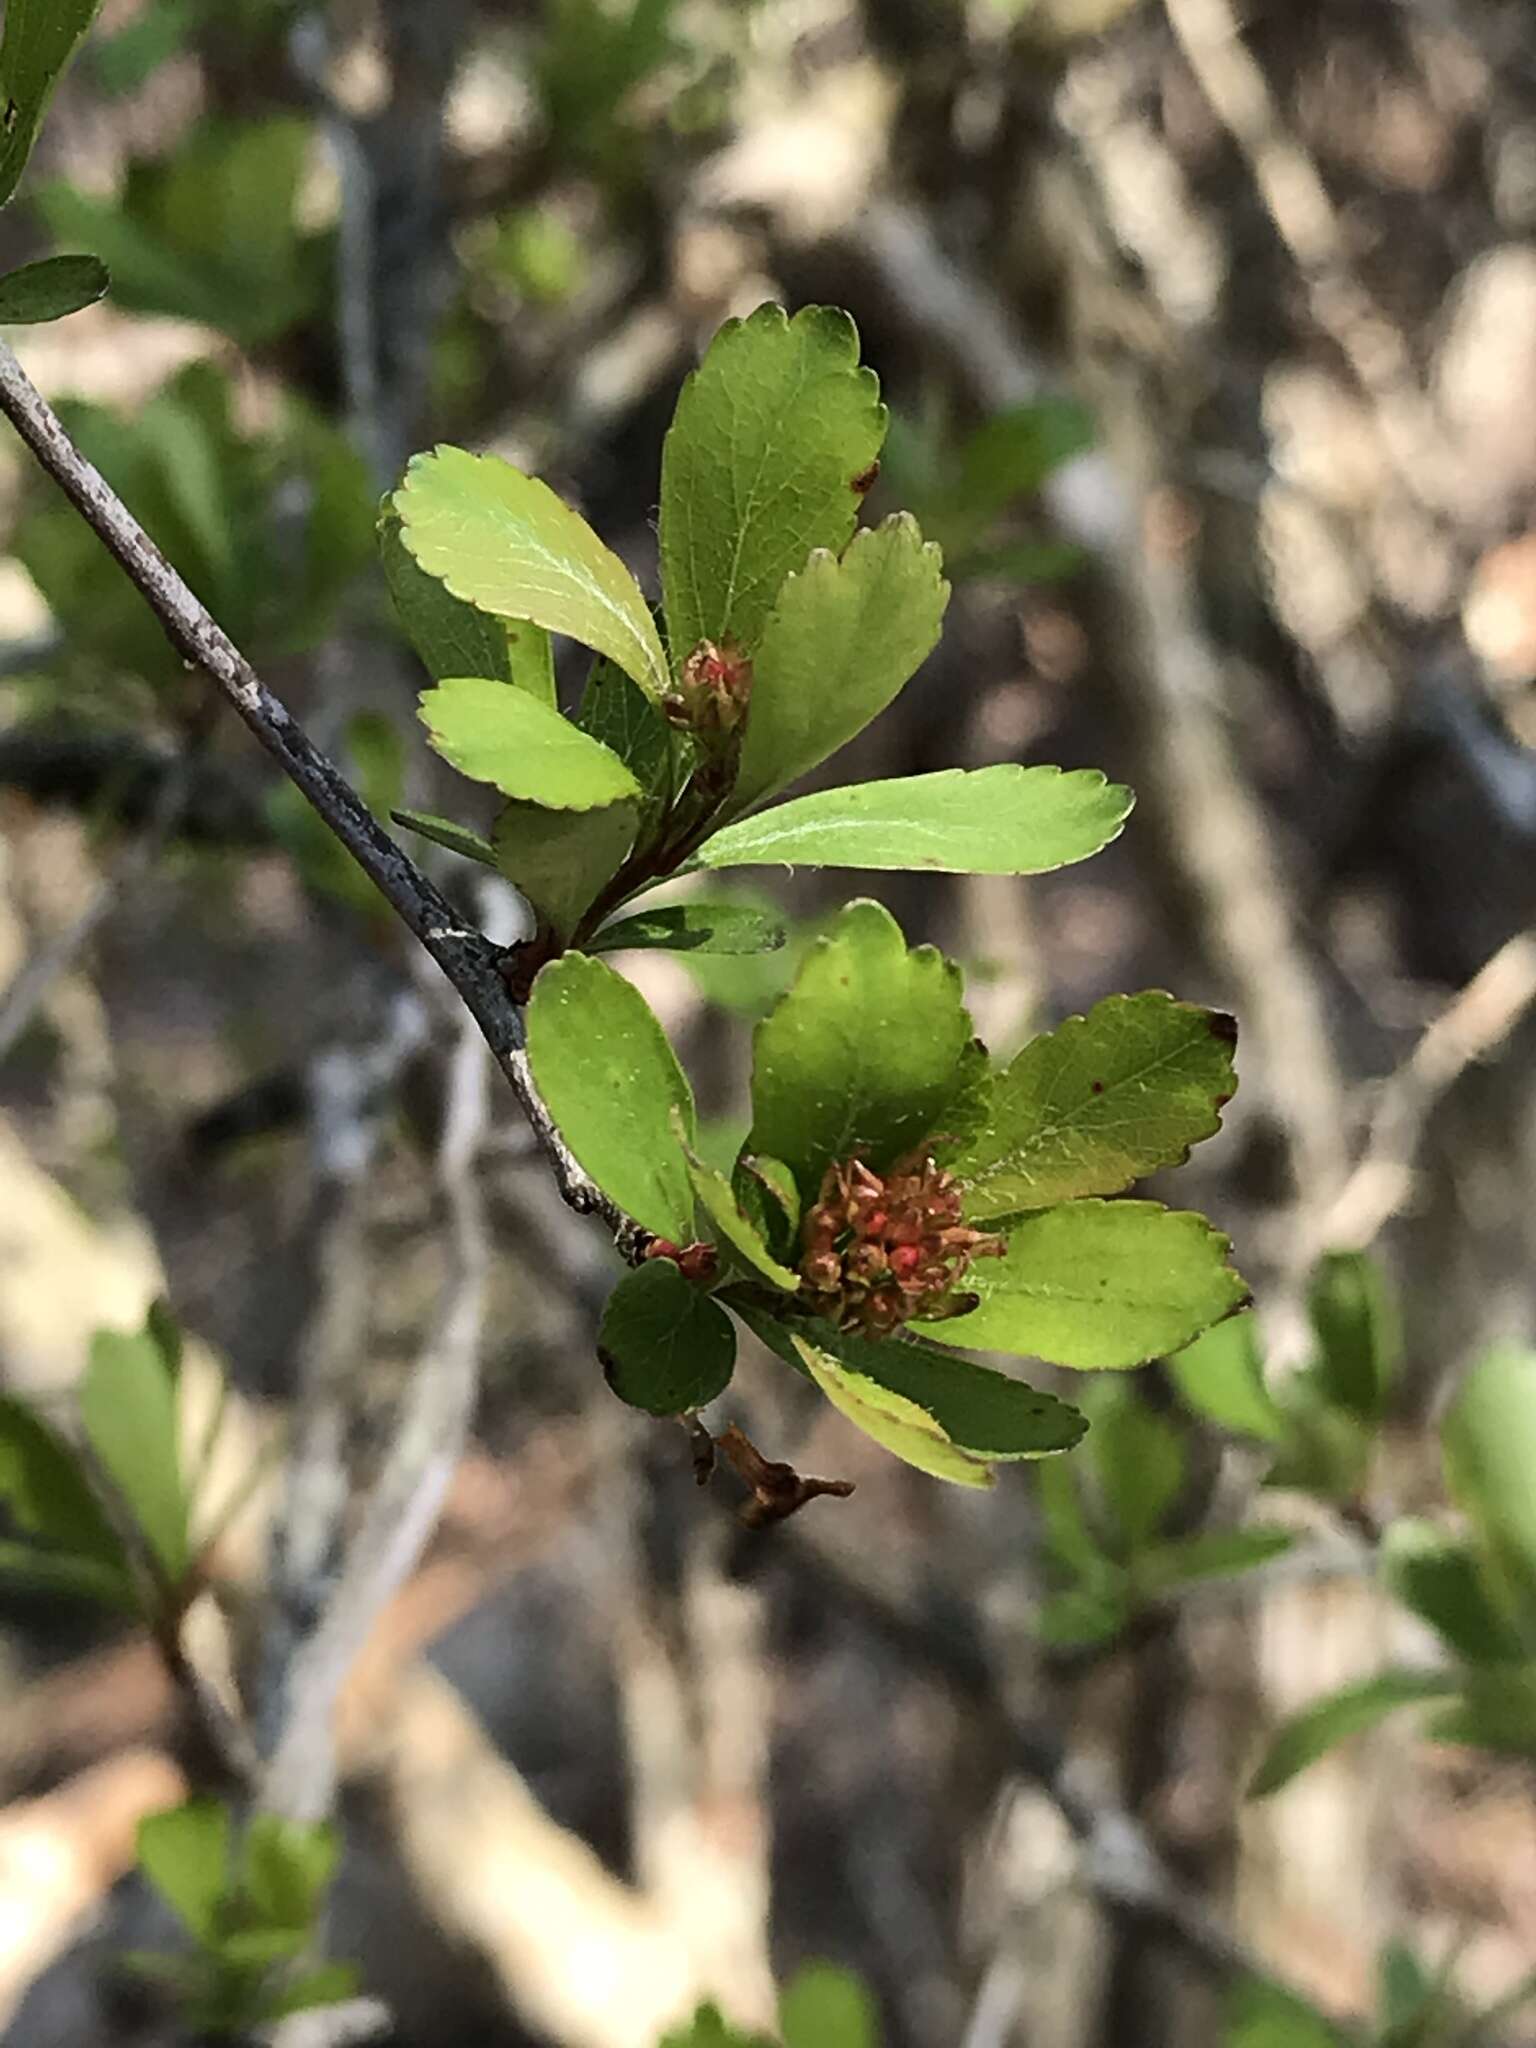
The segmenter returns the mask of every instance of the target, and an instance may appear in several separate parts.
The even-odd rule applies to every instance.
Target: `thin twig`
[[[363,801],[270,690],[95,468],[81,454],[8,345],[0,341],[0,410],[144,596],[175,649],[209,677],[441,969],[465,1003],[523,1108],[549,1160],[562,1199],[576,1212],[601,1217],[625,1258],[638,1259],[648,1235],[593,1184],[560,1138],[533,1081],[526,1055],[523,1018],[499,969],[504,951],[460,916],[375,819]]]

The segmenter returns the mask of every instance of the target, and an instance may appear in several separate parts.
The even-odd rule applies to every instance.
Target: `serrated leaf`
[[[59,77],[97,13],[100,0],[7,0],[0,50],[0,106],[5,114],[0,129],[0,206],[9,201],[22,175],[46,107]]]
[[[938,548],[926,545],[911,515],[897,514],[877,528],[859,532],[841,556],[822,550],[784,581],[756,651],[748,723],[730,809],[738,811],[781,789],[843,747],[889,705],[937,643],[949,595]]]
[[[1097,1470],[1103,1498],[1132,1551],[1151,1542],[1177,1498],[1185,1479],[1187,1462],[1179,1428],[1132,1393],[1102,1410],[1095,1409],[1088,1451]]]
[[[1368,1255],[1356,1252],[1327,1253],[1317,1264],[1310,1291],[1309,1306],[1320,1349],[1312,1379],[1332,1403],[1366,1423],[1377,1421],[1384,1410],[1400,1357],[1401,1341],[1396,1310],[1383,1272]]]
[[[942,1157],[966,1186],[966,1215],[979,1223],[1083,1196],[1117,1194],[1157,1168],[1182,1162],[1192,1145],[1220,1128],[1220,1110],[1237,1085],[1231,1060],[1236,1028],[1230,1018],[1153,992],[1110,998],[1028,1043],[992,1085],[983,1126]]]
[[[137,1858],[147,1878],[201,1945],[212,1946],[220,1933],[220,1908],[230,1883],[232,1830],[229,1811],[220,1801],[200,1799],[143,1818],[137,1829]]]
[[[429,731],[433,748],[469,779],[491,784],[508,797],[535,803],[547,809],[591,810],[641,795],[633,775],[616,756],[553,709],[522,689],[486,678],[452,678],[421,694],[420,714]]]
[[[1447,1697],[1458,1692],[1460,1680],[1449,1673],[1393,1670],[1347,1686],[1328,1695],[1285,1722],[1271,1740],[1264,1757],[1248,1788],[1248,1797],[1267,1797],[1348,1737],[1367,1730],[1401,1707]]]
[[[874,1999],[865,1984],[852,1972],[822,1961],[802,1966],[784,1989],[780,2001],[779,2022],[784,2048],[879,2048],[878,2015]]]
[[[490,840],[469,828],[437,815],[410,810],[397,809],[390,812],[394,822],[461,856],[493,868],[498,866],[496,851]]]
[[[503,460],[445,446],[414,458],[394,499],[406,547],[423,570],[442,581],[453,595],[505,621],[525,621],[571,637],[612,660],[658,699],[669,688],[669,672],[650,610],[629,571],[579,515],[540,480],[528,477]]]
[[[260,1919],[272,1927],[308,1933],[318,1914],[322,1898],[336,1868],[339,1846],[332,1826],[294,1822],[270,1813],[256,1813],[247,1824],[243,1844],[243,1889]]]
[[[638,912],[603,928],[590,943],[592,952],[607,952],[635,948],[740,956],[776,951],[786,943],[786,928],[766,914],[740,905],[688,902]]]
[[[690,865],[711,868],[759,865],[809,866],[1013,875],[1046,872],[1090,857],[1117,837],[1135,801],[1127,789],[1108,783],[1099,772],[1004,764],[977,770],[957,769],[818,792],[734,822],[703,843]]]
[[[590,670],[575,723],[615,754],[631,772],[641,788],[641,832],[648,832],[666,811],[676,792],[680,741],[651,698],[617,665],[599,657]]]
[[[0,1395],[0,1496],[19,1529],[66,1554],[64,1561],[89,1566],[101,1587],[114,1586],[112,1597],[131,1604],[131,1582],[120,1541],[69,1445],[40,1415],[18,1400]]]
[[[754,1032],[753,1124],[748,1148],[783,1160],[794,1172],[803,1197],[813,1200],[827,1164],[860,1151],[877,1169],[935,1131],[957,1085],[961,1061],[972,1036],[957,969],[931,946],[909,951],[898,924],[879,903],[859,899],[847,905],[826,934],[810,946],[792,988]]]
[[[678,664],[702,640],[732,639],[751,655],[787,575],[819,547],[839,554],[853,534],[862,499],[861,486],[882,445],[887,421],[873,372],[858,367],[858,336],[850,318],[834,308],[806,307],[789,320],[779,306],[763,305],[744,321],[728,321],[716,334],[700,366],[685,382],[663,450],[660,519],[661,570],[669,643]]]
[[[535,1082],[562,1135],[582,1167],[624,1211],[649,1231],[682,1244],[689,1239],[695,1200],[686,1162],[673,1130],[672,1111],[679,1111],[690,1143],[696,1130],[692,1093],[660,1024],[638,990],[604,963],[569,952],[539,973],[527,1012],[528,1052]]]
[[[515,883],[541,918],[566,940],[574,933],[582,917],[625,860],[634,843],[638,824],[637,803],[627,800],[597,808],[574,811],[553,811],[536,804],[508,802],[494,821],[492,840],[497,867]]]
[[[92,1339],[89,1362],[80,1386],[79,1405],[84,1430],[97,1459],[112,1481],[169,1582],[179,1584],[189,1565],[188,1505],[181,1471],[175,1382],[151,1337],[98,1331]]]
[[[736,1338],[728,1317],[717,1303],[689,1282],[672,1260],[657,1257],[625,1275],[609,1298],[600,1327],[599,1350],[610,1387],[626,1403],[656,1416],[673,1416],[697,1410],[717,1398],[729,1383],[735,1362]]]
[[[109,289],[110,278],[104,265],[94,256],[64,254],[39,260],[0,276],[0,325],[41,324],[56,321],[99,301]]]
[[[1171,1211],[1151,1202],[1084,1200],[1026,1216],[1009,1228],[1004,1256],[976,1260],[966,1275],[964,1287],[980,1296],[980,1306],[968,1315],[923,1327],[939,1343],[1033,1356],[1078,1369],[1126,1368],[1178,1349],[1202,1329],[1241,1306],[1249,1297],[1242,1279],[1225,1263],[1230,1242],[1197,1214]]]
[[[1136,1554],[1133,1567],[1136,1592],[1143,1598],[1158,1598],[1189,1584],[1213,1578],[1235,1576],[1262,1565],[1294,1547],[1294,1534],[1278,1528],[1257,1528],[1204,1531],[1186,1538],[1147,1546]]]
[[[796,1333],[791,1340],[803,1366],[833,1406],[865,1434],[898,1457],[922,1471],[955,1484],[984,1489],[996,1484],[992,1464],[955,1445],[931,1413],[915,1402],[844,1365],[839,1359]]]
[[[400,520],[387,501],[378,529],[381,561],[398,618],[425,667],[435,680],[466,676],[479,677],[510,683],[514,680],[508,623],[453,595],[440,580],[424,571],[402,541]]]
[[[1456,1653],[1472,1663],[1489,1665],[1521,1661],[1525,1653],[1519,1634],[1490,1597],[1477,1554],[1467,1539],[1446,1533],[1421,1518],[1402,1517],[1393,1521],[1382,1536],[1380,1566],[1383,1582],[1396,1598],[1426,1621]]]
[[[1218,1324],[1167,1360],[1169,1373],[1182,1398],[1195,1411],[1225,1429],[1272,1444],[1283,1444],[1291,1433],[1287,1418],[1269,1393],[1264,1378],[1255,1317],[1239,1315]]]
[[[747,1267],[776,1288],[791,1295],[799,1290],[800,1278],[796,1272],[776,1262],[762,1234],[743,1209],[724,1174],[703,1162],[684,1142],[683,1147],[696,1197],[718,1233]]]

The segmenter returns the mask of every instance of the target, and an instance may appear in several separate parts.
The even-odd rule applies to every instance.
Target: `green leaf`
[[[261,2017],[268,2022],[297,2013],[348,2000],[356,1994],[360,1980],[357,1967],[344,1962],[331,1962],[291,1978],[280,1994],[263,2003]]]
[[[813,943],[789,992],[754,1032],[753,1119],[749,1149],[783,1160],[793,1171],[804,1197],[814,1200],[826,1165],[859,1151],[878,1168],[938,1129],[944,1109],[955,1093],[963,1054],[972,1039],[958,970],[930,945],[909,952],[899,926],[881,904],[860,899],[847,905],[825,936]]]
[[[147,1878],[198,1941],[208,1947],[216,1943],[220,1930],[220,1908],[230,1884],[232,1831],[229,1811],[220,1801],[200,1799],[143,1818],[137,1829],[137,1855]]]
[[[1320,2012],[1297,1996],[1271,1983],[1255,1979],[1239,1981],[1229,1996],[1224,2048],[1351,2048],[1352,2038],[1330,2024]]]
[[[1450,1696],[1459,1691],[1459,1678],[1447,1673],[1392,1669],[1329,1694],[1283,1724],[1272,1739],[1247,1791],[1251,1798],[1272,1794],[1346,1738],[1371,1728],[1400,1707]]]
[[[106,268],[95,256],[59,255],[22,266],[0,277],[0,325],[41,324],[59,320],[100,300],[109,288],[110,279]]]
[[[55,84],[96,15],[100,0],[7,0],[0,50],[0,109],[4,109],[0,132],[0,206],[10,199],[21,177]]]
[[[243,1847],[243,1890],[259,1918],[270,1927],[307,1933],[317,1918],[322,1899],[336,1867],[338,1844],[334,1829],[326,1824],[303,1824],[268,1813],[256,1813],[247,1825]]]
[[[801,1335],[791,1337],[800,1362],[833,1406],[858,1428],[900,1459],[935,1477],[973,1488],[990,1488],[996,1482],[991,1463],[954,1444],[933,1415],[913,1401],[849,1367]]]
[[[798,1230],[801,1213],[800,1195],[792,1173],[784,1162],[762,1153],[744,1153],[734,1163],[733,1184],[738,1198],[751,1213],[756,1209],[775,1218],[770,1234],[792,1238]]]
[[[683,1147],[696,1197],[723,1239],[749,1269],[784,1293],[797,1293],[801,1276],[775,1261],[761,1233],[742,1207],[725,1176],[699,1159],[685,1143]]]
[[[1079,1369],[1128,1368],[1178,1348],[1207,1326],[1243,1305],[1249,1295],[1240,1277],[1225,1263],[1230,1242],[1197,1214],[1171,1211],[1150,1202],[1085,1200],[1027,1216],[1009,1228],[1005,1255],[976,1261],[966,1276],[965,1287],[982,1297],[975,1312],[924,1329],[941,1343],[1034,1356]]]
[[[69,1445],[31,1408],[16,1399],[0,1396],[0,1496],[20,1529],[65,1553],[69,1562],[90,1566],[100,1577],[97,1583],[114,1589],[110,1597],[131,1605],[132,1587],[120,1541]]]
[[[633,847],[637,829],[637,805],[627,800],[597,808],[575,811],[553,811],[532,803],[509,802],[498,815],[492,832],[496,865],[516,884],[537,912],[564,940],[570,937],[605,885],[611,880]]]
[[[1090,1648],[1111,1641],[1129,1622],[1132,1612],[1125,1587],[1118,1577],[1102,1582],[1073,1588],[1043,1600],[1034,1619],[1034,1631],[1039,1641],[1050,1648],[1065,1650]]]
[[[763,1344],[787,1362],[804,1370],[803,1345],[904,1404],[904,1410],[920,1410],[950,1444],[989,1463],[1050,1457],[1079,1443],[1089,1425],[1075,1408],[1008,1376],[906,1337],[873,1340],[837,1330],[815,1317],[776,1317],[745,1301],[731,1306]]]
[[[1425,1731],[1435,1741],[1472,1745],[1508,1755],[1536,1759],[1536,1668],[1528,1664],[1472,1668],[1461,1673],[1460,1690],[1463,1696],[1432,1715]]]
[[[1390,1524],[1381,1541],[1380,1564],[1383,1582],[1395,1597],[1426,1621],[1458,1655],[1477,1665],[1520,1662],[1525,1654],[1519,1635],[1489,1593],[1478,1556],[1467,1539],[1449,1534],[1420,1518],[1401,1517]]]
[[[541,626],[524,621],[508,624],[506,631],[511,660],[513,682],[553,709],[557,707],[556,681],[552,645],[549,632]]]
[[[672,1260],[657,1257],[625,1275],[609,1298],[600,1327],[599,1351],[610,1387],[626,1403],[656,1416],[675,1416],[701,1408],[718,1397],[731,1380],[737,1343],[728,1317],[716,1302],[689,1282]]]
[[[390,813],[394,822],[455,853],[489,867],[498,867],[496,850],[490,841],[472,829],[437,815],[409,810],[396,809]]]
[[[1081,1460],[1045,1462],[1032,1477],[1046,1547],[1056,1562],[1075,1577],[1093,1581],[1118,1579],[1124,1575],[1107,1555],[1085,1513],[1081,1479]]]
[[[820,547],[840,554],[853,534],[862,498],[860,484],[879,453],[887,424],[874,373],[858,367],[858,336],[846,313],[827,307],[805,307],[792,320],[771,303],[721,328],[682,390],[663,453],[660,518],[661,572],[669,641],[677,664],[701,641],[731,639],[751,655],[788,574]]]
[[[1230,1018],[1153,992],[1112,997],[1027,1044],[991,1088],[985,1125],[943,1158],[967,1187],[966,1215],[978,1222],[1045,1207],[1073,1197],[1116,1194],[1155,1169],[1184,1161],[1192,1144],[1213,1134],[1236,1084],[1231,1060],[1236,1028]]]
[[[879,527],[858,533],[842,556],[821,550],[784,582],[756,652],[749,716],[731,807],[736,811],[780,790],[845,745],[889,705],[937,643],[949,594],[937,547],[927,546],[910,514],[896,514]]]
[[[627,1214],[653,1233],[683,1244],[690,1234],[695,1199],[686,1161],[672,1128],[672,1109],[679,1110],[690,1143],[696,1128],[691,1090],[660,1025],[637,989],[601,962],[570,952],[540,971],[527,1012],[528,1051],[535,1083],[564,1138],[582,1167]]]
[[[222,1970],[236,1972],[243,1976],[262,1976],[282,1964],[293,1962],[308,1945],[309,1935],[305,1929],[238,1926],[221,1934],[217,1943],[218,1963]]]
[[[1040,874],[1089,857],[1117,837],[1134,802],[1129,790],[1108,783],[1099,772],[1004,764],[972,771],[957,769],[818,792],[733,823],[707,841],[693,857],[693,866],[808,865],[873,870],[909,870],[993,874]]]
[[[799,1969],[780,1995],[779,2022],[784,2048],[879,2048],[878,2014],[871,1992],[854,1973],[825,1962],[812,1962]]]
[[[453,595],[504,620],[523,620],[569,636],[612,660],[655,698],[670,687],[670,675],[651,614],[630,572],[581,517],[546,485],[499,459],[445,446],[413,459],[393,504],[402,521],[404,543],[422,569],[441,580]]]
[[[421,694],[421,714],[436,751],[470,779],[491,784],[505,795],[551,809],[592,810],[640,795],[639,787],[630,771],[605,747],[528,692],[491,679],[455,678]]]
[[[173,1585],[179,1584],[189,1565],[188,1506],[180,1466],[175,1382],[151,1337],[98,1331],[92,1339],[89,1362],[80,1386],[79,1401],[83,1426],[94,1453],[128,1507],[160,1567]]]
[[[1401,1341],[1395,1308],[1383,1272],[1367,1254],[1350,1252],[1326,1254],[1319,1262],[1312,1283],[1309,1306],[1320,1349],[1313,1380],[1332,1403],[1366,1423],[1377,1421],[1384,1411],[1400,1358]]]
[[[1254,1527],[1245,1529],[1207,1530],[1190,1537],[1149,1546],[1137,1552],[1133,1567],[1135,1589],[1142,1598],[1159,1598],[1194,1582],[1239,1575],[1285,1553],[1295,1544],[1292,1532],[1275,1528]]]
[[[1166,1361],[1174,1383],[1187,1405],[1222,1428],[1272,1444],[1285,1443],[1289,1433],[1288,1419],[1269,1394],[1264,1378],[1255,1316],[1234,1316],[1212,1328]]]
[[[1147,1545],[1157,1533],[1182,1488],[1186,1474],[1186,1456],[1181,1432],[1164,1416],[1153,1411],[1137,1395],[1128,1393],[1126,1398],[1095,1412],[1088,1449],[1096,1466],[1104,1498],[1132,1551]]]
[[[1472,1522],[1489,1563],[1492,1580],[1529,1650],[1536,1649],[1536,1485],[1536,1355],[1509,1345],[1490,1351],[1475,1367],[1445,1417],[1441,1432],[1451,1493]]]
[[[651,698],[617,665],[599,657],[590,670],[576,719],[577,725],[617,756],[634,776],[641,789],[641,833],[648,834],[674,799],[679,741]]]
[[[507,623],[454,596],[436,577],[425,573],[401,539],[401,521],[387,503],[378,528],[381,561],[397,615],[419,657],[434,680],[468,676],[510,683],[514,680],[511,645]]]
[[[671,950],[684,953],[703,952],[739,956],[775,951],[785,945],[787,934],[784,925],[761,911],[730,903],[687,902],[638,912],[606,927],[590,942],[593,952],[617,951],[631,948]]]
[[[660,2044],[660,2048],[775,2048],[764,2036],[745,2033],[729,2024],[712,2002],[706,2002],[697,2009],[691,2021],[682,2027],[669,2031]]]
[[[0,1540],[0,1579],[66,1600],[87,1600],[135,1614],[138,1608],[131,1577],[123,1566],[106,1564],[85,1556],[40,1548],[28,1543]]]

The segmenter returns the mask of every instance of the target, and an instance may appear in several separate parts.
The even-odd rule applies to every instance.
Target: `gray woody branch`
[[[0,341],[0,411],[131,579],[186,662],[205,673],[442,970],[473,1017],[547,1156],[562,1198],[575,1212],[600,1216],[626,1258],[637,1257],[645,1235],[584,1173],[557,1132],[532,1080],[522,1017],[499,968],[504,954],[481,930],[464,924],[451,904],[383,829],[351,786],[271,691],[95,468],[81,454],[8,345]]]

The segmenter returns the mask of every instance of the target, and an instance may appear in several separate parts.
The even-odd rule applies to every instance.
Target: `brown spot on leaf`
[[[861,497],[866,494],[878,478],[880,471],[880,464],[878,458],[851,480],[850,488]]]
[[[1104,1093],[1105,1084],[1102,1080],[1096,1079],[1090,1083],[1091,1092],[1096,1095]]]
[[[1238,1039],[1238,1021],[1230,1014],[1217,1011],[1208,1012],[1208,1027],[1213,1037],[1226,1044],[1235,1046]]]

